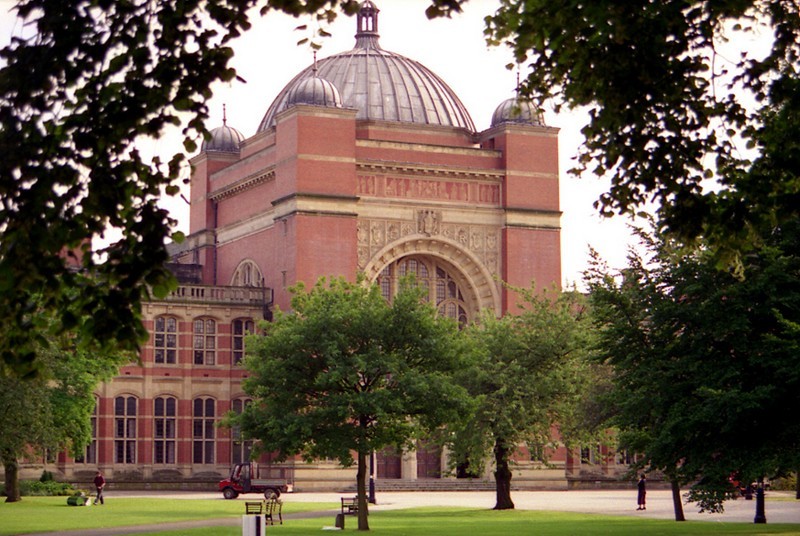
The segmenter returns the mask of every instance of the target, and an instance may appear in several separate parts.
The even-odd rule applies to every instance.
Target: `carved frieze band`
[[[500,275],[500,230],[492,226],[442,222],[442,211],[424,209],[415,211],[415,221],[407,221],[387,219],[360,219],[358,223],[358,267],[363,270],[369,261],[387,245],[401,238],[413,236],[440,237],[459,244],[463,249],[468,250],[477,256],[492,275]]]
[[[500,205],[500,186],[501,175],[493,173],[480,173],[461,171],[429,170],[414,170],[402,168],[388,168],[360,165],[358,176],[358,195],[383,198],[451,201],[492,206]]]

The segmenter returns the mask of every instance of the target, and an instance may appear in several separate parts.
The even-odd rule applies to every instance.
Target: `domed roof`
[[[204,140],[201,146],[201,151],[212,152],[210,151],[237,153],[240,151],[239,145],[246,138],[236,129],[227,125],[226,115],[223,111],[223,125],[210,131],[211,139]]]
[[[368,0],[362,3],[357,18],[356,44],[354,49],[325,58],[303,70],[280,92],[267,111],[258,128],[259,132],[275,126],[275,116],[286,108],[291,96],[296,93],[304,82],[317,76],[332,83],[338,89],[344,107],[357,109],[357,120],[376,120],[457,127],[475,131],[473,121],[461,101],[445,82],[422,64],[398,54],[384,50],[379,46],[378,21],[378,10],[374,3]]]
[[[539,109],[530,101],[517,97],[513,97],[502,102],[494,111],[491,122],[492,127],[505,123],[516,123],[540,126],[545,126],[543,112]]]
[[[342,107],[342,100],[338,90],[332,83],[326,80],[315,76],[301,81],[292,88],[287,95],[285,107],[300,104],[334,107]]]

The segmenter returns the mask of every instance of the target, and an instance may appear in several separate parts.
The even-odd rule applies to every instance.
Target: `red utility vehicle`
[[[279,497],[283,492],[292,492],[292,485],[283,480],[271,479],[259,479],[259,467],[253,463],[241,463],[234,465],[228,478],[219,482],[218,486],[225,499],[235,499],[239,494],[250,493],[263,493],[268,500],[272,495]]]

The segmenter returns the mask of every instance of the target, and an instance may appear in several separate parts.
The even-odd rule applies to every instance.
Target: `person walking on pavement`
[[[645,474],[642,473],[637,485],[638,490],[637,503],[638,505],[637,510],[646,510],[646,479]]]
[[[104,505],[103,491],[106,481],[103,476],[101,471],[98,470],[95,477],[93,481],[97,491],[97,494],[94,503],[95,505],[99,504]]]

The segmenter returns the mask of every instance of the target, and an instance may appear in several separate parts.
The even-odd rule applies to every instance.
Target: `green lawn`
[[[551,536],[602,535],[615,536],[670,535],[681,536],[704,535],[763,535],[767,534],[800,535],[800,525],[759,525],[738,523],[690,522],[677,523],[671,520],[653,520],[637,518],[536,511],[498,511],[478,509],[436,508],[416,508],[407,510],[376,512],[370,516],[370,534],[394,536],[515,536],[522,535]],[[284,524],[268,527],[268,535],[283,536],[325,534],[321,529],[325,526],[333,525],[333,519],[316,519],[294,520]],[[217,528],[153,533],[149,536],[240,536],[241,527],[215,527]],[[349,515],[346,519],[346,532],[357,533],[357,521]]]
[[[244,501],[177,499],[123,498],[107,498],[104,506],[77,507],[67,506],[67,497],[24,497],[22,501],[14,503],[0,502],[0,536],[61,530],[73,530],[159,523],[241,516],[244,512]],[[284,501],[283,513],[339,509],[339,505],[334,503],[307,503]]]
[[[600,535],[629,536],[654,535],[763,535],[767,534],[800,535],[800,525],[725,523],[698,521],[680,523],[670,520],[655,520],[639,518],[521,510],[505,511],[465,508],[417,508],[405,510],[373,512],[370,517],[371,534],[395,536],[451,536],[474,535],[489,536],[528,535],[547,536]],[[244,510],[243,501],[110,498],[100,507],[67,507],[65,497],[26,497],[21,503],[0,504],[0,535],[8,535],[61,530],[71,530],[240,516]],[[295,535],[324,534],[321,528],[334,525],[334,515],[319,518],[287,520],[284,524],[268,527],[268,535]],[[236,526],[148,533],[152,535],[175,536],[240,536],[241,528]],[[305,511],[338,510],[338,504],[284,502],[284,513],[295,513]],[[357,520],[351,516],[346,516],[346,532],[356,533]]]

